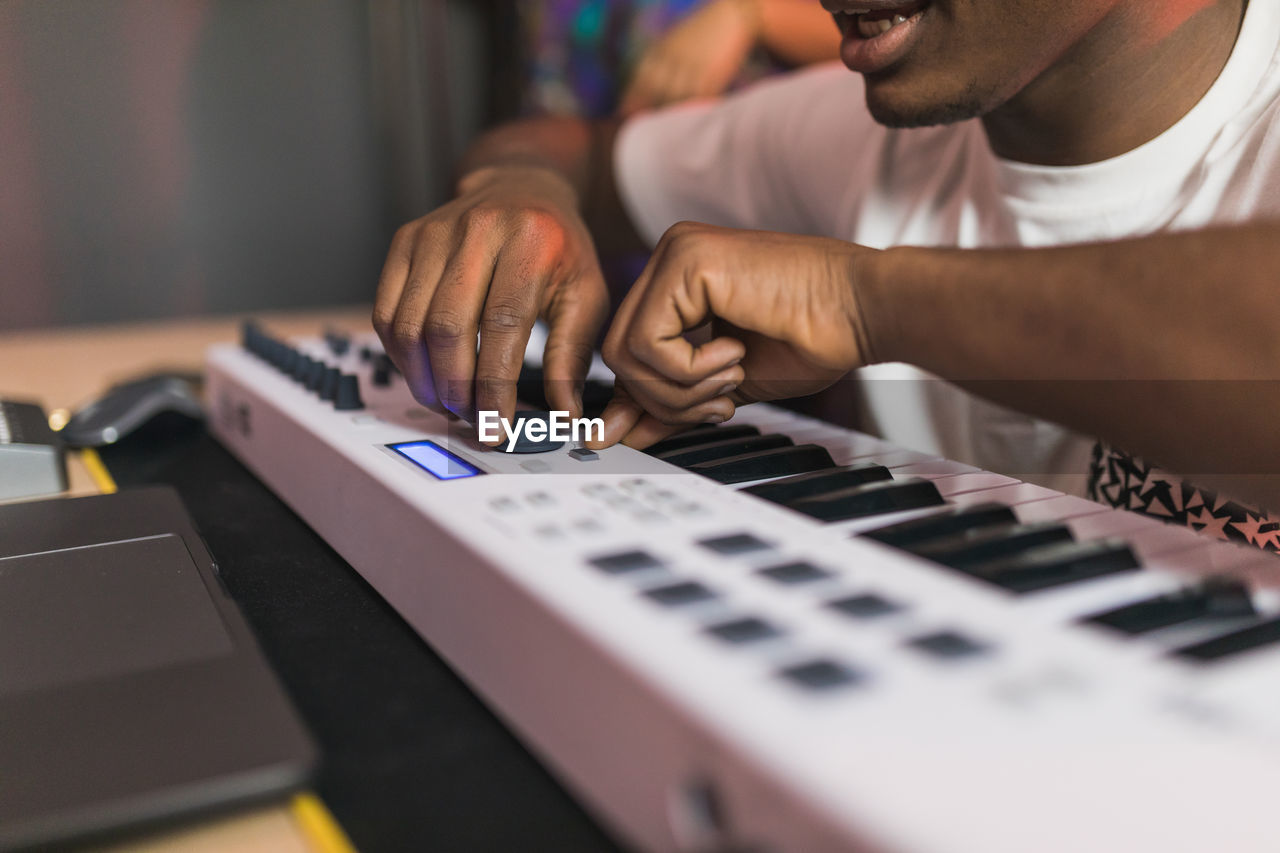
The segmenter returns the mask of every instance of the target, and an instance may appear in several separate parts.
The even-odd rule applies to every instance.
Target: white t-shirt
[[[1107,161],[1075,167],[1044,167],[1001,160],[993,153],[978,119],[935,128],[888,129],[876,123],[865,107],[862,77],[835,63],[765,82],[723,101],[693,103],[637,117],[624,126],[614,155],[622,199],[643,237],[654,243],[677,220],[695,220],[724,226],[829,236],[869,246],[1036,247],[1106,240],[1280,216],[1280,2],[1252,0],[1228,63],[1204,98],[1172,128],[1139,148]],[[904,365],[882,365],[860,371],[863,378],[906,380],[858,383],[875,427],[889,441],[1069,489],[1081,480],[1036,476],[1043,472],[1084,475],[1091,443],[1050,425],[995,407]]]

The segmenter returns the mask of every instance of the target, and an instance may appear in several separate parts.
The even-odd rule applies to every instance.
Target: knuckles
[[[468,326],[461,317],[451,312],[437,309],[429,314],[422,323],[422,334],[429,344],[444,345],[452,344],[466,337]]]
[[[505,377],[492,375],[482,375],[476,377],[475,383],[477,398],[481,406],[487,408],[496,408],[496,405],[508,391],[514,389],[515,382]]]
[[[490,305],[486,305],[481,323],[481,333],[503,334],[521,330],[526,326],[532,327],[534,317],[528,316],[522,305],[515,302],[501,299]]]

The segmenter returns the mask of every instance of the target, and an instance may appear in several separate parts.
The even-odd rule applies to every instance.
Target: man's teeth
[[[882,18],[874,20],[868,20],[864,17],[872,10],[864,9],[843,10],[842,14],[855,18],[857,29],[860,36],[867,39],[873,38],[887,32],[895,26],[907,22],[908,16],[897,14],[890,18]]]
[[[867,20],[859,17],[858,24],[858,29],[861,36],[865,38],[873,38],[887,32],[894,27],[907,21],[907,17],[900,15],[896,15],[891,19],[884,18],[877,20]]]

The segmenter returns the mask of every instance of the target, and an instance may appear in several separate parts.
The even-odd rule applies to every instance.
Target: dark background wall
[[[490,44],[494,15],[487,4],[425,0],[5,0],[0,3],[0,329],[366,301],[372,296],[383,252],[396,225],[425,211],[445,197],[455,154],[492,114]]]

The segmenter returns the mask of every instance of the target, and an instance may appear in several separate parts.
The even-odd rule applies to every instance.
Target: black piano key
[[[789,437],[779,434],[745,436],[700,444],[692,447],[650,454],[661,460],[681,467],[688,467],[694,464],[726,458],[760,450],[793,446],[794,442]]]
[[[1141,565],[1126,542],[1118,539],[1102,539],[1085,542],[1066,542],[1034,548],[1011,557],[980,564],[966,566],[963,571],[976,577],[982,578],[1015,593],[1026,593],[1138,569]]]
[[[1189,645],[1175,651],[1176,656],[1199,662],[1210,662],[1275,643],[1280,642],[1280,618],[1274,618],[1214,638]]]
[[[645,449],[645,453],[655,456],[669,451],[686,449],[697,445],[759,435],[760,431],[756,426],[745,425],[726,425],[722,426],[706,425],[699,426],[657,442]]]
[[[785,503],[788,507],[823,521],[839,521],[907,510],[939,506],[945,503],[932,481],[916,478],[897,481],[874,482]]]
[[[1237,581],[1227,578],[1210,578],[1199,584],[1087,617],[1084,621],[1108,627],[1130,635],[1136,635],[1198,619],[1231,618],[1252,616],[1256,614],[1248,589]]]
[[[905,548],[943,537],[990,526],[1016,524],[1019,520],[1010,506],[996,503],[983,503],[962,507],[950,507],[938,513],[921,518],[908,520],[866,532],[860,535],[889,545]]]
[[[789,475],[836,467],[827,449],[813,443],[758,451],[689,466],[689,470],[724,484],[729,484]]]
[[[1068,526],[1054,522],[1043,522],[1031,524],[1008,524],[972,529],[909,546],[903,549],[920,556],[956,568],[1003,558],[1040,546],[1073,541],[1073,536]]]
[[[785,504],[805,497],[814,496],[861,484],[892,480],[892,474],[885,466],[873,463],[863,463],[788,477],[773,481],[743,488],[742,491],[773,502]]]

